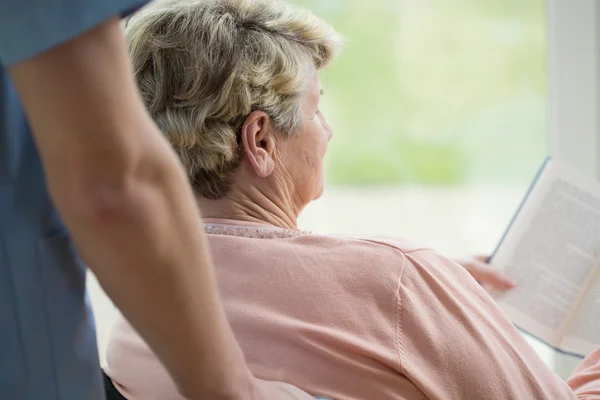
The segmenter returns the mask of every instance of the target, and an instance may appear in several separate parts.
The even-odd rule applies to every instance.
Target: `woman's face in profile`
[[[320,197],[323,192],[324,179],[323,172],[323,160],[326,153],[329,141],[332,137],[332,131],[319,109],[319,102],[323,93],[319,76],[316,70],[308,88],[300,102],[300,109],[302,117],[302,123],[300,132],[281,142],[281,160],[294,184],[295,194],[304,205]]]

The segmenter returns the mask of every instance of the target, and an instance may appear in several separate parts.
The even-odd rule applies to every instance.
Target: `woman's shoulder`
[[[442,255],[430,247],[418,243],[406,238],[400,237],[372,236],[325,235],[319,234],[312,234],[295,238],[293,242],[307,247],[329,249],[343,249],[342,254],[346,257],[353,257],[358,253],[365,254],[373,258],[385,260],[396,261],[400,259],[414,258],[428,255],[444,259]]]
[[[416,251],[427,251],[425,247],[401,238],[397,239],[378,237],[335,235],[303,232],[304,233],[282,237],[268,237],[262,234],[258,237],[251,238],[232,235],[221,235],[209,234],[210,249],[218,270],[225,270],[224,274],[236,270],[236,276],[240,276],[249,271],[272,275],[282,273],[297,275],[315,275],[315,280],[322,282],[336,282],[345,287],[357,285],[364,289],[369,288],[380,292],[382,285],[388,287],[391,294],[395,294],[404,269],[412,265],[406,255]]]
[[[301,231],[290,231],[241,227],[229,227],[223,232],[208,232],[209,241],[212,252],[220,253],[224,252],[230,257],[238,253],[246,257],[251,256],[256,252],[262,254],[268,253],[283,256],[287,253],[292,253],[311,258],[315,257],[325,259],[332,263],[340,262],[346,265],[364,262],[381,266],[393,265],[395,270],[399,264],[405,264],[408,257],[412,259],[423,256],[444,258],[431,248],[402,237],[370,236],[359,236],[332,234],[324,234]],[[232,248],[237,250],[232,253]]]
[[[404,254],[410,253],[416,251],[434,251],[432,248],[403,237],[377,236],[362,236],[355,239],[366,242],[375,244],[379,246],[384,246],[396,249]]]
[[[449,270],[454,272],[458,271],[459,275],[468,274],[462,267],[452,260],[433,248],[403,237],[375,236],[346,236],[328,235],[317,240],[325,242],[338,240],[358,248],[366,247],[371,248],[376,252],[380,252],[384,249],[389,249],[405,258],[410,265],[418,269],[440,269],[445,273]]]
[[[356,247],[357,249],[367,247],[376,250],[380,250],[383,248],[390,248],[403,254],[419,250],[431,250],[431,248],[401,237],[354,235],[328,234],[322,234],[310,233],[308,234],[299,236],[295,238],[298,243],[320,246],[345,246]]]
[[[465,273],[464,269],[451,260],[432,248],[402,237],[368,236],[314,235],[293,238],[290,242],[305,248],[306,251],[315,254],[326,253],[330,260],[334,259],[346,267],[351,267],[358,264],[374,272],[378,270],[384,275],[391,273],[396,274],[398,279],[405,274],[421,274],[424,269],[428,273],[437,271],[443,274],[454,273],[461,275]]]
[[[227,226],[223,227],[214,227],[207,231],[211,250],[213,256],[237,259],[241,257],[245,259],[258,257],[262,259],[291,260],[289,255],[293,254],[302,259],[322,264],[327,269],[336,268],[356,268],[368,266],[372,270],[380,269],[389,272],[402,274],[405,268],[413,270],[434,270],[443,274],[454,273],[461,275],[465,272],[463,268],[433,249],[403,237],[369,236],[361,236],[313,233],[306,231],[296,231],[250,226]]]

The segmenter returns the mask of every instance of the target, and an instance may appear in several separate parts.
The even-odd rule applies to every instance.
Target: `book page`
[[[600,319],[598,316],[600,309],[600,280],[596,279],[590,290],[568,327],[565,338],[561,346],[566,351],[578,354],[585,355],[589,354],[599,346],[600,340]]]
[[[549,165],[536,185],[494,257],[492,263],[518,282],[518,288],[507,293],[491,292],[500,305],[516,325],[555,347],[560,345],[562,334],[576,304],[581,300],[582,290],[593,273],[600,248],[600,199],[584,191],[570,179],[566,172],[558,169],[563,166],[554,162]]]

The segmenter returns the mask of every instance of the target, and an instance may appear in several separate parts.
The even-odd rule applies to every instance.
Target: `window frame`
[[[600,3],[595,0],[547,0],[548,76],[548,139],[549,153],[556,158],[560,158],[577,168],[600,178],[600,7]]]
[[[549,154],[555,158],[559,158],[585,173],[592,174],[600,180],[600,2],[593,0],[547,0],[548,86],[548,128],[547,133]],[[568,377],[581,361],[579,358],[564,355],[558,352],[552,354],[554,370],[558,375],[564,378]]]

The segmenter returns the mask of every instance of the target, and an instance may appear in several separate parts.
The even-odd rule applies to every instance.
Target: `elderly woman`
[[[318,71],[330,63],[340,43],[337,35],[322,20],[274,1],[258,0],[184,0],[154,3],[129,20],[126,33],[138,85],[150,114],[173,145],[189,175],[203,215],[224,308],[252,372],[259,378],[290,383],[309,393],[342,400],[483,399],[570,399],[600,396],[600,353],[593,353],[569,382],[560,380],[545,365],[483,289],[463,268],[428,248],[404,240],[362,239],[327,236],[299,230],[296,223],[300,211],[323,192],[323,159],[333,134],[318,106],[322,91]],[[107,353],[107,373],[128,399],[179,399],[178,393],[159,361],[122,317],[114,326]]]

